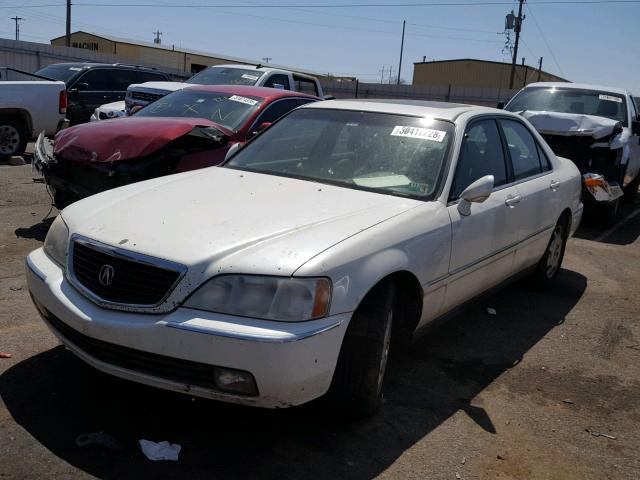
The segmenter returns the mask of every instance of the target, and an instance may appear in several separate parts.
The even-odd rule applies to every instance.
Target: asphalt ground
[[[640,203],[624,204],[619,222],[607,231],[585,223],[569,243],[557,285],[550,291],[538,291],[522,280],[468,310],[419,340],[408,355],[390,364],[383,409],[370,420],[344,424],[318,403],[285,410],[262,410],[224,404],[143,386],[103,374],[87,366],[60,345],[39,318],[26,290],[24,256],[42,244],[53,215],[43,184],[33,184],[29,166],[0,166],[0,352],[12,353],[12,358],[0,359],[0,478],[75,478],[144,479],[163,478],[215,479],[236,478],[267,479],[373,478],[460,479],[640,479]],[[151,462],[140,452],[139,439],[177,443],[183,447],[178,462]],[[79,446],[74,442],[80,434],[101,431],[113,437],[122,449],[115,451],[100,445]],[[496,315],[488,315],[486,306],[496,309]]]

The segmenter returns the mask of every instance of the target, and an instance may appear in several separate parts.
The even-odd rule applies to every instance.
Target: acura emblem
[[[105,264],[100,269],[98,277],[99,281],[102,285],[107,286],[111,285],[115,274],[115,270],[111,265]]]

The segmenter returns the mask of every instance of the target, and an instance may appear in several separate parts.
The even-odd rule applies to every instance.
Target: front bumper
[[[222,401],[269,408],[281,408],[305,403],[326,393],[330,385],[342,342],[351,314],[347,313],[313,321],[291,323],[264,321],[218,314],[183,308],[161,315],[141,314],[104,309],[93,303],[76,290],[67,280],[62,269],[46,255],[41,248],[27,256],[27,282],[34,301],[44,320],[61,342],[83,360],[101,371],[144,384]],[[249,372],[255,379],[258,391],[258,396],[242,396],[176,379],[175,375],[150,374],[148,368],[125,366],[119,360],[105,361],[105,356],[96,357],[85,347],[94,340],[113,347],[110,353],[130,349],[146,362],[160,356],[166,361],[176,361],[183,367],[191,362]],[[74,343],[70,338],[84,340]]]

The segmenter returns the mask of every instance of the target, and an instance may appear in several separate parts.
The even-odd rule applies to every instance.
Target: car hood
[[[612,134],[617,125],[621,122],[603,117],[591,115],[528,110],[518,113],[529,121],[540,133],[547,134],[567,136],[590,136],[597,140]]]
[[[218,167],[209,168],[158,178],[94,195],[71,205],[61,213],[71,232],[117,247],[180,263],[189,267],[188,284],[197,286],[205,279],[218,274],[232,272],[290,276],[305,262],[343,240],[424,203],[416,200],[288,178]]]
[[[153,81],[151,82],[147,82],[140,84],[136,84],[128,86],[128,90],[145,90],[166,91],[171,92],[183,89],[193,85],[182,82]]]
[[[60,131],[55,137],[54,152],[56,156],[75,163],[110,163],[150,155],[174,140],[189,133],[197,127],[209,127],[220,131],[227,136],[232,136],[233,132],[224,127],[209,120],[200,118],[137,117],[130,117],[89,123],[76,126]]]

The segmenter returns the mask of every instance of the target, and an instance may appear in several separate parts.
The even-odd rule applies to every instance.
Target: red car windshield
[[[260,105],[264,102],[264,98],[253,96],[246,96],[227,93],[197,91],[190,89],[184,89],[170,94],[154,102],[136,113],[135,117],[178,117],[201,118],[210,120],[234,131],[238,131],[251,115],[259,109]]]

